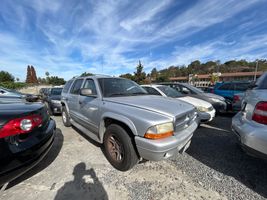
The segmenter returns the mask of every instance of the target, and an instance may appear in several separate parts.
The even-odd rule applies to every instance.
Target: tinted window
[[[166,96],[174,98],[182,97],[183,96],[182,93],[181,93],[174,89],[168,86],[158,86],[157,88],[161,90]]]
[[[104,97],[126,96],[140,95],[144,95],[148,93],[140,86],[136,83],[130,80],[121,78],[99,78],[98,80],[102,93]]]
[[[51,95],[61,95],[61,93],[63,88],[52,88],[51,91]]]
[[[93,80],[91,79],[87,79],[85,82],[84,86],[82,87],[84,88],[91,89],[92,93],[92,95],[96,95],[97,94],[95,84]]]
[[[149,94],[154,95],[160,95],[161,97],[161,94],[155,89],[151,87],[143,87]]]
[[[231,86],[230,84],[224,84],[218,88],[220,89],[218,90],[230,90]]]
[[[239,83],[235,84],[235,90],[242,91],[246,91],[248,88],[250,84],[251,83]]]
[[[64,87],[63,92],[66,93],[68,92],[71,85],[73,81],[74,80],[71,80],[67,82]]]
[[[256,84],[257,84],[257,88],[260,89],[267,89],[267,73],[266,73],[262,75],[258,80]]]
[[[76,80],[73,84],[72,89],[71,87],[71,92],[69,93],[74,94],[79,94],[80,93],[80,89],[83,81],[83,79],[80,79]]]

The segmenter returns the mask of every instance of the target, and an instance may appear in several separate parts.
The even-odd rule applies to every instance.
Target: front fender
[[[127,125],[130,129],[134,135],[138,135],[137,130],[133,122],[128,118],[122,115],[110,112],[108,112],[104,113],[101,117],[101,119],[99,133],[99,138],[102,144],[103,140],[103,139],[105,131],[105,126],[104,122],[105,118],[110,118],[121,122]]]

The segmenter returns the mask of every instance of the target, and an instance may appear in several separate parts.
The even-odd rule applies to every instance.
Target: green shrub
[[[2,87],[10,89],[16,89],[14,90],[19,89],[20,89],[26,86],[27,86],[27,84],[22,82],[0,82],[0,87]]]

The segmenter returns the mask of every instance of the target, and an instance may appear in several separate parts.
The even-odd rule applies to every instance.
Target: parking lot
[[[57,129],[55,142],[50,152],[40,164],[14,182],[10,184],[8,189],[1,194],[1,199],[18,200],[23,199],[81,199],[175,199],[265,199],[267,195],[267,163],[262,160],[251,157],[246,155],[237,144],[237,140],[232,132],[230,127],[232,115],[217,116],[212,123],[202,125],[195,133],[190,147],[185,154],[176,156],[176,157],[166,161],[141,163],[128,172],[121,172],[114,169],[108,162],[102,152],[100,146],[89,139],[77,130],[64,127],[59,116],[54,117],[57,123]]]

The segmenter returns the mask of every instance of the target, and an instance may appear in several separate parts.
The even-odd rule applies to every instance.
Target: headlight
[[[62,103],[58,100],[51,100],[51,103],[58,104]]]
[[[222,100],[215,98],[211,98],[212,101],[219,103],[220,102],[224,102]]]
[[[197,109],[199,112],[208,112],[210,110],[207,108],[202,106],[198,106]]]
[[[153,126],[148,129],[144,137],[150,139],[160,139],[172,136],[174,132],[174,130],[173,123],[171,122],[167,123],[166,123]]]

